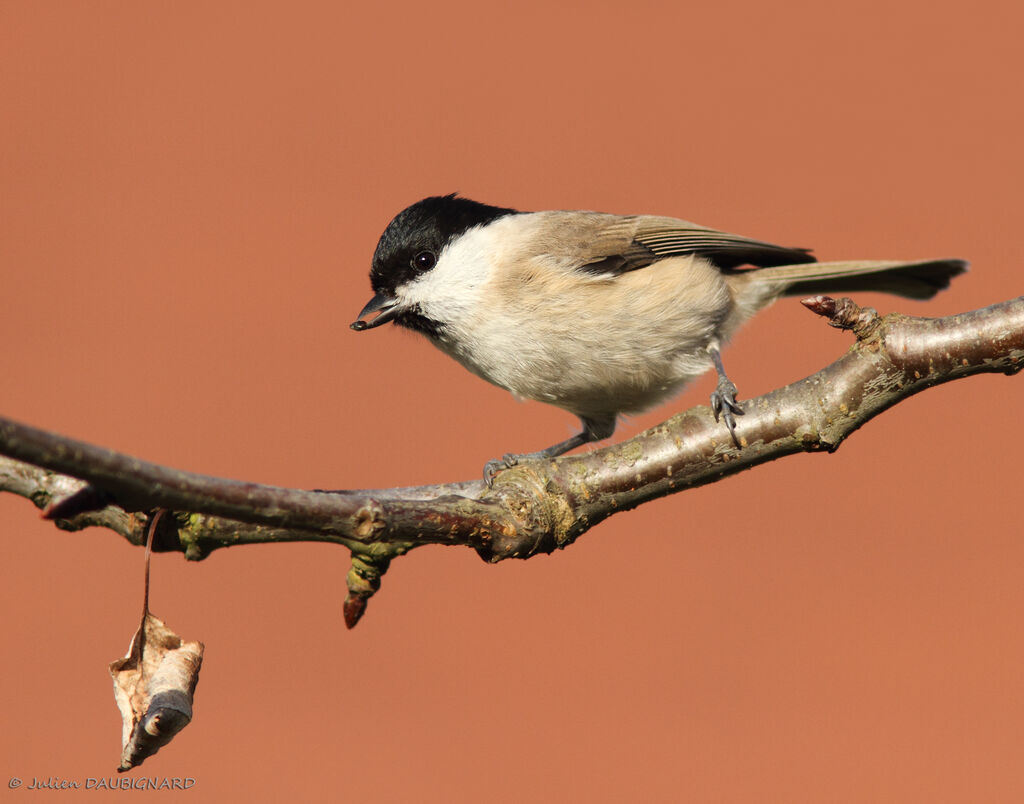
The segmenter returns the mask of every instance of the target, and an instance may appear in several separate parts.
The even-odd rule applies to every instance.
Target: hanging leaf
[[[205,646],[200,642],[185,642],[159,619],[149,612],[150,560],[153,537],[164,510],[155,513],[149,523],[144,564],[144,598],[141,624],[132,639],[127,656],[110,663],[109,670],[113,679],[115,699],[122,716],[123,727],[120,772],[136,767],[170,741],[191,720],[193,699]]]
[[[123,726],[121,763],[118,770],[125,771],[138,765],[165,745],[191,720],[193,697],[203,656],[204,646],[199,642],[185,642],[159,619],[147,612],[142,626],[134,636],[127,656],[110,664],[110,672],[113,678],[115,698],[122,716]]]

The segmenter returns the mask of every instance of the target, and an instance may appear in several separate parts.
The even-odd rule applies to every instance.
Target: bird
[[[720,415],[738,448],[736,417],[744,412],[720,358],[722,345],[753,315],[782,296],[879,291],[914,299],[930,299],[969,267],[960,259],[819,262],[809,249],[784,247],[669,217],[571,210],[527,211],[485,204],[454,193],[424,198],[401,210],[384,229],[371,260],[370,281],[374,294],[350,327],[361,332],[391,323],[420,334],[475,375],[517,396],[557,406],[578,416],[583,428],[576,435],[537,452],[507,454],[484,465],[484,479],[489,487],[501,471],[529,458],[554,458],[580,446],[612,437],[619,416],[640,413],[677,394],[688,382],[714,368],[718,379],[710,401],[716,422]]]

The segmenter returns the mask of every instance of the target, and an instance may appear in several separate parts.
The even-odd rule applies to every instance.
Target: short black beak
[[[357,320],[350,325],[351,329],[361,331],[377,327],[392,320],[402,311],[397,300],[382,291],[377,293],[365,306],[359,314]],[[379,314],[371,321],[367,322],[361,319],[375,312]]]

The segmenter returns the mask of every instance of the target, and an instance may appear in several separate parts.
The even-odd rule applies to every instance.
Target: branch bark
[[[154,550],[182,550],[189,559],[201,559],[214,549],[239,544],[285,541],[329,541],[343,544],[354,552],[345,620],[354,625],[391,559],[417,546],[431,544],[470,545],[487,561],[526,557],[563,548],[605,518],[655,498],[709,483],[768,461],[799,452],[833,451],[855,430],[891,406],[927,388],[982,372],[1014,374],[1024,367],[1024,297],[963,314],[933,320],[894,314],[883,317],[848,300],[815,297],[804,304],[839,328],[852,330],[858,342],[836,362],[803,380],[745,403],[746,415],[739,421],[740,449],[735,448],[726,429],[703,406],[681,413],[628,441],[583,454],[524,463],[501,473],[490,490],[481,481],[381,490],[303,491],[203,476],[164,467],[0,418],[0,481],[0,488],[30,498],[64,529],[103,525],[141,545],[149,512],[160,507],[178,512],[156,536]]]

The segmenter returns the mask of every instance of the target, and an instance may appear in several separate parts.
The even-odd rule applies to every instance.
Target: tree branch
[[[1024,296],[962,315],[931,319],[892,314],[883,318],[848,301],[815,296],[804,304],[837,327],[852,330],[858,341],[843,357],[810,377],[745,403],[746,415],[739,421],[740,449],[735,449],[725,427],[714,421],[707,406],[686,411],[628,441],[583,454],[523,463],[500,473],[490,490],[480,481],[387,490],[303,491],[203,476],[164,467],[0,418],[0,454],[14,460],[0,459],[0,489],[29,497],[63,528],[103,525],[141,545],[148,511],[161,507],[179,512],[157,535],[155,549],[182,550],[189,559],[200,559],[217,547],[279,541],[332,541],[348,546],[354,554],[345,619],[354,625],[391,559],[423,544],[471,545],[487,561],[527,557],[565,547],[604,518],[662,496],[708,483],[768,461],[799,452],[834,451],[849,434],[892,405],[934,385],[981,373],[1017,373],[1024,365]]]

